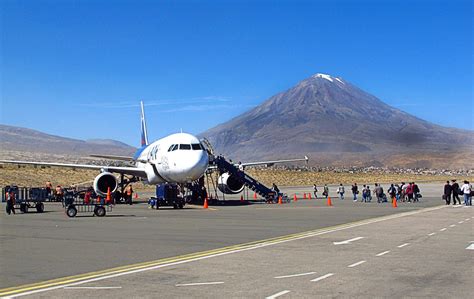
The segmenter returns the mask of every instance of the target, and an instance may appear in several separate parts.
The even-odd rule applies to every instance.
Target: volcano
[[[312,165],[329,166],[380,166],[446,168],[473,168],[474,131],[443,127],[429,122],[390,106],[374,96],[360,89],[342,78],[324,74],[315,74],[287,90],[271,97],[260,105],[225,123],[219,125],[201,134],[211,142],[217,152],[236,160],[248,161],[253,160],[297,157],[305,155],[309,156]]]

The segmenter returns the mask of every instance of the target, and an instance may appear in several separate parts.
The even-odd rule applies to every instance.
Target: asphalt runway
[[[200,255],[214,254],[224,247],[332,227],[343,224],[403,212],[418,211],[423,208],[437,206],[442,203],[439,197],[441,186],[432,184],[421,184],[424,197],[420,203],[401,203],[398,208],[392,208],[389,203],[379,204],[373,202],[368,204],[333,198],[334,207],[327,207],[324,199],[301,200],[283,205],[258,204],[239,206],[216,206],[206,210],[199,207],[188,207],[182,210],[165,209],[149,210],[144,204],[131,206],[119,206],[105,218],[89,217],[67,218],[58,203],[48,204],[46,209],[49,213],[8,216],[3,213],[0,218],[2,247],[0,262],[2,270],[0,284],[2,288],[11,287],[15,290],[28,290],[45,288],[45,284],[21,288],[17,286],[54,279],[49,285],[61,285],[67,280],[62,277],[94,272],[96,276],[108,274],[108,269],[124,266],[121,271],[129,271],[131,264],[142,263],[141,268],[156,264],[162,265],[169,261],[185,261]],[[246,256],[236,263],[242,266],[248,277],[261,278],[257,268],[265,269],[267,264],[257,258],[247,260]],[[162,280],[157,273],[144,277],[143,281],[154,285],[173,280],[172,287],[179,283],[179,273],[184,275],[189,271],[178,267],[178,272]],[[302,191],[311,191],[311,187],[281,188],[291,196],[295,191],[301,196]],[[200,271],[198,267],[193,275],[194,279],[188,278],[191,282],[206,279],[207,270]],[[303,245],[294,249],[298,254],[314,252],[315,247]],[[186,297],[203,296],[191,290],[191,293],[168,293],[173,297]],[[135,296],[156,296],[155,291],[148,293],[146,286],[136,291]],[[207,293],[211,295],[248,296],[218,292],[228,290],[229,278],[224,289],[219,287],[217,293]],[[267,254],[279,261],[286,255],[281,251]],[[368,232],[366,239],[371,239],[378,246],[386,245],[386,241],[369,238],[373,232]],[[421,223],[414,225],[426,225],[426,217],[413,216],[413,221]],[[265,287],[261,293],[248,293],[249,297],[267,296]],[[458,208],[452,210],[467,213],[472,209]],[[124,282],[120,283],[119,297],[124,290]],[[468,235],[472,240],[472,225],[469,224]],[[81,277],[73,276],[69,281],[81,281]],[[77,292],[77,296],[87,296],[91,295]],[[124,281],[137,279],[124,276]],[[46,296],[57,296],[52,293],[42,293]],[[387,233],[386,238],[390,241],[392,236]],[[402,224],[398,232],[404,232]],[[114,284],[114,280],[106,282]],[[58,293],[59,297],[66,295]],[[443,247],[436,250],[443,251]]]

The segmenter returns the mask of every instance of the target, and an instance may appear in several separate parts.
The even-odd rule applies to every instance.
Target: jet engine
[[[232,175],[230,173],[226,172],[219,176],[218,181],[218,189],[222,192],[226,194],[237,194],[241,192],[244,188],[244,184]]]
[[[112,193],[116,191],[118,186],[118,182],[115,176],[112,174],[108,172],[104,172],[100,174],[94,179],[93,187],[97,195],[104,197],[107,195],[108,188],[110,188],[110,192]]]

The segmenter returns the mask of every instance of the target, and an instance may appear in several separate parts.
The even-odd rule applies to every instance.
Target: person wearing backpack
[[[390,197],[392,201],[395,197],[395,201],[396,199],[397,189],[396,188],[393,183],[392,185],[391,183],[391,185],[388,190],[387,190],[390,196]]]
[[[357,183],[354,183],[352,186],[351,190],[353,194],[353,201],[357,201],[357,196],[359,192],[358,189]]]
[[[453,205],[456,205],[456,199],[457,199],[459,206],[461,203],[459,196],[460,195],[462,194],[460,190],[459,184],[455,181],[457,180],[455,179],[452,180],[452,185],[453,201]]]
[[[345,194],[344,185],[343,187],[342,182],[338,188],[337,192],[339,195],[340,200],[344,200],[344,192]]]

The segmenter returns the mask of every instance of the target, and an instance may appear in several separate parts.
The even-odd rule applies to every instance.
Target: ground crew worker
[[[63,195],[63,190],[61,186],[60,185],[56,185],[58,186],[55,189],[56,202],[57,201],[62,201]]]
[[[126,189],[126,202],[130,205],[132,205],[132,201],[133,191],[132,185],[128,185]]]
[[[15,193],[11,189],[6,192],[6,211],[9,216],[11,213],[16,214],[15,211]]]
[[[53,189],[52,183],[49,181],[47,181],[45,185],[47,193],[47,196],[50,197],[52,192],[52,187]]]

